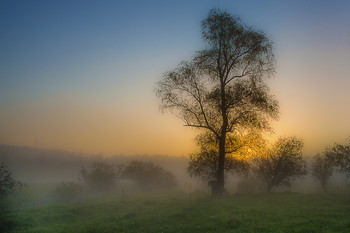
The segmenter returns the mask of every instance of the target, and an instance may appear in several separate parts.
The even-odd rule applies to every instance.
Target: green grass
[[[127,200],[98,200],[62,205],[55,205],[26,209],[18,209],[2,215],[2,224],[7,224],[3,231],[8,232],[31,232],[35,233],[66,232],[102,233],[107,232],[232,232],[303,232],[307,233],[314,232],[349,232],[350,226],[350,196],[343,194],[330,194],[326,195],[308,194],[297,194],[289,193],[285,194],[260,195],[256,194],[227,196],[220,198],[214,198],[203,196],[188,196],[184,194],[171,196],[152,196]]]

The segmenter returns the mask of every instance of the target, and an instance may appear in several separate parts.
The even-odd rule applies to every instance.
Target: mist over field
[[[112,164],[125,165],[134,160],[150,161],[161,166],[174,173],[182,181],[188,177],[185,170],[188,162],[188,160],[185,156],[179,157],[160,155],[119,155],[105,156],[101,154],[90,154],[74,153],[61,150],[41,149],[30,147],[7,146],[3,145],[0,148],[0,161],[6,163],[13,172],[15,177],[25,182],[34,183],[46,183],[68,181],[79,182],[79,173],[82,167],[88,167],[93,161],[105,161]]]
[[[30,186],[31,184],[42,185],[51,185],[51,187],[61,182],[77,182],[86,185],[82,179],[80,172],[83,167],[89,167],[93,161],[103,161],[109,164],[113,164],[124,167],[132,161],[138,161],[151,162],[174,174],[178,183],[178,191],[189,193],[203,192],[210,196],[210,188],[205,180],[198,178],[190,177],[187,171],[189,160],[187,156],[145,155],[121,155],[105,156],[101,154],[97,155],[91,154],[87,155],[59,150],[43,149],[28,147],[10,146],[0,145],[0,162],[4,162],[9,168],[16,179],[22,181]],[[298,179],[293,183],[291,187],[282,187],[278,192],[322,193],[320,186],[309,173],[307,176]],[[348,181],[345,175],[336,171],[330,179],[330,192],[343,192],[347,190]],[[245,179],[244,175],[232,174],[227,175],[226,187],[229,193],[246,192],[250,190],[238,190],[237,187],[240,181]],[[121,186],[125,186],[123,190],[127,192],[127,186],[132,184],[127,183],[126,179],[121,178],[116,182],[119,183],[118,192],[120,195]],[[252,192],[263,192],[264,190],[252,190]],[[307,162],[311,163],[311,157]]]
[[[277,187],[272,194],[266,194],[265,189],[253,180],[248,179],[243,175],[227,175],[225,185],[227,191],[224,197],[218,198],[211,197],[211,190],[207,181],[189,176],[186,169],[190,160],[186,157],[177,157],[158,155],[112,156],[75,154],[65,151],[1,145],[0,150],[0,161],[8,164],[14,178],[21,181],[24,185],[20,190],[6,198],[0,207],[5,211],[0,216],[3,232],[46,232],[50,231],[61,232],[113,232],[117,231],[134,232],[162,231],[167,232],[205,232],[212,231],[229,232],[233,231],[242,232],[260,231],[277,232],[282,228],[287,232],[301,232],[313,230],[319,232],[328,232],[322,230],[331,228],[333,232],[346,232],[348,224],[349,183],[345,175],[337,172],[329,179],[327,193],[322,190],[320,184],[310,174],[294,181],[290,187]],[[117,164],[124,168],[134,160],[154,163],[175,175],[176,181],[171,187],[144,189],[137,182],[119,176],[112,189],[96,189],[83,180],[81,174],[82,166],[87,168],[95,161],[103,161],[107,164]]]

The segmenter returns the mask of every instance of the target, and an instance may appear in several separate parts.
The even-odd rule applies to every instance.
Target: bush
[[[13,177],[11,172],[8,168],[5,163],[1,163],[0,166],[0,199],[5,198],[8,194],[13,193],[14,193],[20,189],[23,185],[21,182],[15,180]]]
[[[81,173],[80,173],[83,180],[84,181],[89,185],[89,187],[97,191],[109,191],[115,188],[116,182],[119,177],[120,173],[120,168],[117,166],[113,165],[103,161],[102,162],[98,162],[94,161],[90,166],[90,169],[82,168]]]
[[[144,191],[148,191],[158,189],[168,189],[173,188],[177,186],[177,182],[174,175],[170,172],[165,170],[161,167],[157,166],[150,162],[136,161],[131,161],[128,165],[124,170],[122,174],[123,178],[129,179],[133,181]]]
[[[71,202],[76,201],[81,199],[82,193],[82,189],[81,185],[78,184],[73,182],[62,182],[56,186],[54,193],[56,199],[61,202]]]

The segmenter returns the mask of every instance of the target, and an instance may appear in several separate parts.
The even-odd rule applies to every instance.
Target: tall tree
[[[224,177],[226,152],[226,142],[228,135],[251,128],[255,128],[260,130],[269,129],[269,118],[278,118],[278,101],[269,93],[269,89],[263,79],[269,77],[274,74],[274,58],[272,50],[272,41],[262,32],[246,26],[241,22],[239,18],[219,9],[211,9],[207,18],[202,21],[202,36],[207,45],[206,49],[195,53],[193,60],[181,63],[179,67],[166,73],[156,87],[156,94],[161,100],[161,109],[175,110],[177,114],[184,122],[186,126],[205,130],[211,133],[216,137],[219,154],[218,158],[215,189],[213,191],[213,195],[222,195],[224,191]]]

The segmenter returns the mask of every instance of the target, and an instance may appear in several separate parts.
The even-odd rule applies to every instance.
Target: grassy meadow
[[[52,204],[35,207],[18,207],[9,209],[1,214],[2,232],[60,233],[83,233],[132,232],[261,232],[303,232],[307,233],[314,232],[349,232],[350,226],[350,196],[346,194],[303,194],[297,193],[251,194],[230,195],[218,198],[214,198],[204,195],[199,195],[179,193],[168,195],[153,195],[124,198],[108,198],[88,200],[67,204]]]

